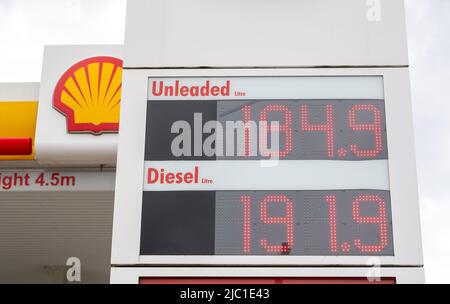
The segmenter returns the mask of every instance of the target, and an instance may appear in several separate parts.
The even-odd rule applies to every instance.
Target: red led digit
[[[368,253],[378,253],[382,251],[388,244],[387,221],[386,207],[385,203],[383,199],[376,195],[360,195],[354,199],[353,204],[353,218],[357,224],[375,224],[379,225],[380,233],[380,243],[377,245],[364,245],[360,239],[354,240],[354,244],[361,252]],[[379,215],[375,217],[361,216],[360,211],[360,204],[363,202],[370,203],[374,203],[378,204]]]
[[[262,137],[261,135],[262,148],[261,155],[268,157],[273,157],[284,158],[288,156],[292,150],[292,115],[291,111],[288,106],[284,105],[280,105],[270,104],[263,109],[260,114],[260,122],[266,122],[266,126],[262,128],[264,129]],[[285,132],[285,142],[284,149],[279,151],[268,151],[267,147],[267,143],[268,133],[273,131],[280,132]],[[268,120],[268,114],[271,112],[280,112],[284,113],[284,123],[277,126],[272,126]]]
[[[329,195],[325,197],[326,202],[329,204],[329,210],[330,240],[330,251],[333,252],[337,252],[337,234],[336,213],[336,196],[334,195]]]
[[[362,150],[358,149],[357,145],[353,144],[350,145],[350,149],[353,153],[359,157],[374,157],[378,155],[383,149],[382,138],[381,117],[381,113],[379,109],[374,105],[370,104],[360,104],[352,107],[349,112],[349,126],[352,130],[360,132],[361,131],[374,132],[374,138],[375,142],[373,150]],[[372,124],[368,123],[363,124],[357,123],[356,113],[360,111],[371,111],[374,116],[374,121]]]
[[[328,157],[332,158],[334,155],[334,148],[333,115],[333,109],[332,105],[326,105],[326,124],[309,124],[309,116],[308,111],[309,113],[308,105],[305,104],[301,106],[301,126],[303,132],[307,131],[314,132],[326,132],[327,136],[327,149]]]
[[[250,221],[251,219],[250,215],[251,209],[251,200],[250,196],[246,195],[242,195],[241,197],[241,201],[243,205],[243,249],[244,253],[249,253],[251,248],[250,249],[251,231],[251,225]]]
[[[286,232],[287,240],[282,240],[281,245],[269,245],[267,239],[262,239],[260,242],[261,246],[268,252],[273,253],[289,253],[294,243],[294,234],[293,211],[293,203],[287,196],[283,195],[270,195],[265,197],[261,203],[260,209],[261,221],[266,224],[286,224]],[[267,211],[269,203],[285,203],[286,215],[283,217],[274,217],[268,216]]]
[[[246,125],[245,130],[244,139],[245,137],[245,155],[247,158],[250,157],[251,153],[250,138],[250,130],[247,126],[247,122],[248,124],[251,120],[252,107],[249,105],[245,105],[242,110],[244,115],[244,120],[243,120]]]

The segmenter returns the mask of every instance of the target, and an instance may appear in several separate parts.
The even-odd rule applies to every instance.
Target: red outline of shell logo
[[[66,71],[59,81],[56,87],[53,98],[53,107],[65,116],[67,121],[67,129],[69,133],[90,133],[96,135],[100,135],[104,133],[117,133],[119,126],[120,107],[122,82],[122,68],[123,64],[122,60],[112,57],[94,57],[82,61],[76,64]]]

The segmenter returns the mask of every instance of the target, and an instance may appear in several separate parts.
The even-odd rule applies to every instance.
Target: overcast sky
[[[422,224],[427,282],[450,282],[450,195],[450,4],[450,0],[406,0],[413,103],[416,137],[417,158],[422,216]],[[0,82],[40,81],[43,46],[47,44],[123,44],[126,0],[0,0]]]
[[[407,28],[408,32],[411,75],[417,158],[423,237],[427,282],[450,282],[450,126],[450,0],[406,0],[407,8]]]

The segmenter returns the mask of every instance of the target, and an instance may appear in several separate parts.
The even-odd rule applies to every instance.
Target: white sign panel
[[[123,108],[116,190],[112,261],[116,265],[159,264],[262,265],[366,265],[368,257],[376,257],[382,265],[422,265],[420,238],[411,238],[410,234],[420,236],[417,193],[410,185],[415,183],[413,148],[411,122],[407,71],[403,69],[312,69],[305,70],[216,70],[207,72],[199,70],[128,70],[125,75],[125,97],[135,103]]]
[[[355,0],[334,1],[326,0],[300,1],[296,0],[272,1],[249,0],[243,1],[217,0],[197,0],[193,1],[179,0],[128,0],[126,32],[127,48],[125,66],[134,68],[185,67],[249,67],[315,67],[338,66],[406,66],[408,61],[405,26],[404,0],[379,0],[375,1]]]
[[[122,62],[122,46],[47,46],[45,49],[41,84],[40,88],[39,103],[36,137],[36,156],[38,162],[46,164],[59,165],[103,165],[115,165],[121,94]]]
[[[148,100],[213,100],[217,98],[228,100],[263,99],[290,99],[294,98],[311,99],[384,99],[383,77],[377,76],[356,77],[349,76],[347,77],[232,77],[214,77],[210,78],[202,77],[189,78],[185,77],[179,78],[150,78],[148,86]]]
[[[188,191],[219,190],[261,190],[270,189],[289,190],[366,189],[389,190],[388,165],[386,160],[364,161],[355,163],[349,162],[323,161],[296,161],[290,160],[274,163],[250,160],[251,161],[216,161],[212,162],[204,161],[145,161],[144,182],[144,191]],[[285,176],[294,177],[286,180]]]

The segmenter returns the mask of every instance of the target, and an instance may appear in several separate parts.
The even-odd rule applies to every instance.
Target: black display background
[[[242,249],[242,210],[236,214],[228,212],[234,210],[234,205],[240,205],[238,198],[241,194],[263,196],[270,194],[279,195],[282,191],[148,191],[143,193],[143,199],[140,255],[245,255]],[[284,191],[293,200],[295,193],[304,192],[305,196],[293,201],[296,212],[295,220],[300,222],[300,226],[294,228],[296,232],[296,249],[291,256],[319,255],[334,256],[372,256],[376,255],[389,256],[394,255],[390,196],[388,191],[366,190],[352,190],[336,191]],[[329,240],[329,221],[328,212],[324,202],[318,204],[316,200],[307,199],[313,196],[322,197],[326,194],[337,195],[336,210],[338,214],[337,221],[338,247],[345,241],[351,242],[356,238],[361,238],[363,243],[376,244],[380,237],[374,224],[363,224],[359,227],[353,223],[351,206],[352,202],[351,196],[363,194],[372,195],[378,195],[384,199],[386,204],[386,219],[388,244],[382,252],[363,252],[353,249],[346,253],[340,251],[334,253],[328,250]],[[374,205],[361,206],[361,216],[378,216],[378,212]],[[280,253],[267,253],[260,248],[252,251],[247,255],[280,255]],[[252,230],[264,231],[256,227],[255,222],[260,226],[259,213],[254,213],[252,223]],[[282,216],[286,212],[277,208],[269,212],[271,216]],[[232,208],[225,212],[223,202],[236,197],[226,205]],[[276,225],[270,229],[275,231],[285,228],[280,225]],[[277,238],[283,241],[285,236],[285,229]],[[258,201],[254,199],[253,210],[257,210]],[[253,237],[252,249],[258,247]],[[261,236],[253,233],[259,241]]]
[[[141,255],[214,255],[215,247],[215,191],[194,192],[184,191],[176,191],[174,192],[144,192],[143,197],[141,234],[141,246],[140,251]]]
[[[141,255],[215,255],[215,235],[216,191],[189,191],[157,192],[143,192],[141,236],[141,246],[140,251]],[[145,149],[145,160],[152,161],[176,160],[180,161],[197,160],[216,160],[216,157],[199,156],[187,156],[177,157],[173,155],[171,149],[172,141],[179,134],[171,134],[172,124],[176,121],[186,121],[194,127],[194,113],[202,113],[203,123],[218,119],[218,102],[209,100],[171,101],[148,101]],[[210,134],[203,134],[204,141]],[[385,132],[382,140],[386,141]],[[192,155],[194,147],[192,138]],[[383,117],[383,128],[385,122]]]
[[[244,120],[242,110],[245,105],[251,105],[252,111],[251,120],[259,122],[259,114],[266,105],[275,105],[286,106],[290,111],[292,119],[291,127],[293,149],[288,156],[282,157],[282,160],[345,160],[356,161],[382,159],[388,159],[386,120],[384,104],[384,100],[265,100],[261,101],[247,100],[187,100],[183,101],[153,100],[147,102],[147,119],[145,143],[145,160],[149,161],[170,160],[186,161],[193,160],[236,160],[267,159],[268,157],[259,154],[255,156],[238,156],[235,149],[234,156],[207,156],[202,152],[202,156],[194,156],[194,113],[202,113],[202,130],[204,124],[209,121],[219,121],[225,127],[225,121],[235,122]],[[373,150],[375,142],[374,131],[351,130],[349,123],[349,110],[356,105],[374,105],[380,112],[381,151],[374,156],[357,156],[350,151],[350,145],[355,144],[359,150]],[[333,139],[333,156],[328,156],[326,132],[320,131],[301,131],[300,105],[308,105],[308,124],[326,124],[326,105],[333,105]],[[179,134],[172,134],[171,129],[173,124],[178,121],[187,121],[191,128],[191,155],[174,156],[171,150],[172,142]],[[360,110],[357,115],[357,124],[373,124],[374,115],[368,111]],[[284,118],[280,112],[275,111],[268,116],[269,121],[278,121],[283,124]],[[280,151],[285,150],[285,132],[280,132]],[[203,134],[203,142],[212,134]],[[343,150],[343,156],[338,152]]]
[[[146,130],[145,153],[145,160],[215,160],[216,156],[210,157],[206,156],[188,156],[178,157],[174,156],[171,150],[171,145],[173,140],[179,134],[171,134],[171,128],[173,123],[177,121],[187,121],[194,128],[194,113],[202,113],[204,123],[213,120],[217,120],[217,103],[213,101],[150,101],[147,106],[147,121]],[[204,133],[203,141],[210,135]],[[192,155],[194,155],[194,146],[192,143]]]

